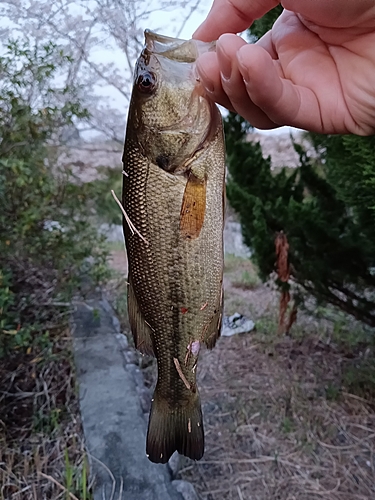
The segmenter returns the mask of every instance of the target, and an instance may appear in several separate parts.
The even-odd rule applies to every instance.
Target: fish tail
[[[167,463],[172,454],[177,450],[181,454],[195,460],[201,459],[204,452],[204,436],[202,416],[200,400],[198,393],[193,394],[190,402],[188,405],[170,409],[168,403],[159,396],[156,391],[154,395],[150,416],[147,437],[146,452],[149,459],[155,463]]]

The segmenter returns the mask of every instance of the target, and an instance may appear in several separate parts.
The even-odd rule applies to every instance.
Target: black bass
[[[212,349],[220,332],[222,313],[223,237],[225,173],[224,144],[221,116],[216,106],[204,94],[195,75],[195,61],[200,53],[215,49],[214,43],[175,39],[145,31],[145,44],[135,68],[134,84],[128,118],[123,159],[124,167],[123,191],[124,229],[129,266],[128,308],[130,323],[136,346],[141,352],[155,356],[157,360],[158,378],[152,404],[148,429],[146,451],[150,460],[157,463],[166,463],[175,450],[193,459],[199,460],[204,454],[204,435],[200,400],[196,382],[196,370],[199,352],[203,343]]]

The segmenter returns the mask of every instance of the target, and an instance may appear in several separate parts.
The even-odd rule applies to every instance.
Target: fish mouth
[[[145,48],[149,53],[162,56],[174,61],[190,63],[194,63],[200,55],[206,52],[216,51],[216,42],[204,42],[197,40],[186,40],[167,36],[156,33],[150,30],[146,29],[144,33],[145,39]]]

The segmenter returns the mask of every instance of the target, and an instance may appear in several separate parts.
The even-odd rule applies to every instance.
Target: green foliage
[[[295,283],[315,297],[319,303],[330,303],[371,326],[375,325],[375,137],[335,136],[323,136],[309,134],[320,160],[313,163],[299,146],[295,146],[300,156],[300,166],[289,174],[287,169],[271,172],[269,159],[263,159],[260,145],[246,142],[246,133],[252,128],[240,117],[230,114],[226,120],[226,138],[230,176],[227,188],[228,198],[240,215],[245,242],[252,248],[261,275],[264,279],[274,270],[276,258],[274,240],[279,231],[286,233],[289,243],[289,258]],[[252,24],[249,32],[256,40],[270,29],[282,10],[280,5]]]
[[[373,358],[358,361],[351,363],[347,366],[344,366],[343,373],[343,384],[348,392],[352,393],[369,400],[374,400],[375,396],[375,363]]]
[[[264,34],[271,29],[274,23],[282,12],[284,8],[280,5],[278,5],[261,18],[254,21],[252,25],[249,30],[250,34],[257,39],[261,37]]]
[[[295,282],[322,302],[334,304],[369,325],[375,326],[375,302],[374,298],[375,278],[372,270],[375,266],[375,241],[374,224],[370,222],[372,212],[367,207],[367,202],[354,204],[355,194],[350,199],[350,188],[347,193],[340,183],[330,182],[337,174],[331,165],[335,158],[328,159],[328,149],[322,163],[315,166],[298,145],[296,148],[300,155],[300,166],[291,174],[284,168],[278,173],[271,172],[269,159],[263,159],[260,146],[246,141],[246,134],[249,127],[239,116],[230,114],[226,120],[226,128],[229,176],[227,188],[228,198],[240,217],[246,244],[254,250],[254,256],[262,276],[266,278],[275,268],[275,236],[280,230],[287,234],[289,245],[289,258]],[[367,172],[371,168],[369,164],[361,167]],[[348,153],[348,164],[352,159]]]
[[[295,424],[292,418],[285,416],[282,421],[281,424],[281,430],[286,434],[290,434],[290,433],[295,431]]]
[[[119,197],[122,191],[122,175],[118,175],[120,170],[108,167],[103,167],[97,170],[103,177],[85,184],[85,190],[88,200],[94,200],[95,205],[94,207],[92,201],[89,206],[93,209],[100,220],[107,223],[122,225],[122,214],[111,193],[112,189]]]
[[[233,286],[235,286],[241,288],[245,290],[251,290],[257,287],[260,283],[258,276],[254,273],[250,273],[247,269],[241,273],[240,279],[237,281],[233,282]]]
[[[65,477],[66,499],[69,500],[74,494],[74,498],[79,498],[82,500],[88,500],[92,498],[92,494],[88,489],[88,475],[89,469],[86,456],[84,456],[82,462],[78,465],[71,462],[67,448],[64,452],[65,472]]]
[[[362,229],[366,233],[366,237],[375,240],[375,234],[375,136],[363,137],[345,135],[341,136],[325,136],[310,134],[315,147],[321,151],[321,157],[326,166],[325,170],[329,183],[335,187],[338,198],[352,208],[352,214],[360,224]]]
[[[325,396],[327,400],[332,401],[336,401],[339,399],[340,393],[340,388],[333,384],[334,383],[329,383],[325,388]]]
[[[106,277],[106,255],[102,240],[87,220],[85,192],[72,178],[69,172],[62,171],[56,160],[51,154],[50,143],[66,126],[86,117],[87,113],[76,99],[79,89],[57,85],[60,69],[72,63],[53,43],[40,47],[18,42],[10,42],[7,47],[7,53],[0,58],[0,72],[2,80],[0,91],[0,308],[0,356],[17,347],[27,347],[52,324],[57,313],[56,304],[68,301],[83,279],[96,281]]]
[[[245,243],[255,251],[254,258],[258,266],[262,278],[266,279],[274,267],[275,259],[275,252],[274,239],[276,232],[281,230],[279,219],[279,212],[293,191],[295,199],[301,202],[303,198],[303,192],[295,186],[296,172],[289,176],[284,169],[277,177],[273,176],[270,167],[270,159],[264,159],[259,143],[253,144],[246,141],[246,135],[251,127],[238,115],[230,113],[225,120],[225,128],[227,155],[227,162],[230,174],[227,184],[227,195],[232,206],[239,213]]]

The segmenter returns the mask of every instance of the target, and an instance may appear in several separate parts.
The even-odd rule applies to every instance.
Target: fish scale
[[[137,231],[132,231],[124,219],[124,231],[129,264],[129,285],[128,302],[129,318],[136,346],[142,352],[155,355],[158,367],[158,377],[151,410],[146,449],[151,461],[165,463],[175,450],[194,459],[200,459],[204,450],[203,426],[199,395],[196,383],[196,369],[201,342],[213,347],[220,330],[222,306],[224,177],[225,171],[223,134],[221,117],[216,107],[198,90],[191,53],[212,50],[212,44],[172,39],[147,32],[145,47],[138,61],[129,112],[124,153],[123,208]],[[182,58],[186,48],[187,54],[185,63]],[[174,50],[179,50],[174,61]]]

